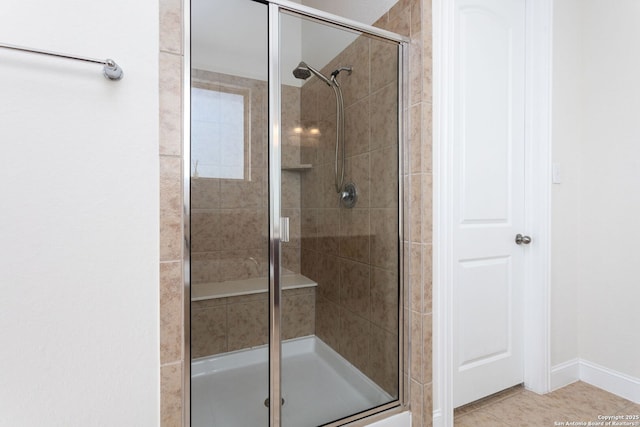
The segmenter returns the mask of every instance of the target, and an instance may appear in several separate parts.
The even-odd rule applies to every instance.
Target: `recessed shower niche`
[[[384,411],[400,411],[405,403],[403,382],[402,273],[400,197],[402,114],[402,65],[406,40],[396,35],[288,2],[225,1],[195,0],[191,2],[191,53],[187,71],[190,75],[190,140],[187,145],[190,225],[190,421],[192,427],[302,426],[341,425]]]

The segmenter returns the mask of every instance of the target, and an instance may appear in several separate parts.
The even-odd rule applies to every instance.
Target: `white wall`
[[[640,301],[640,268],[638,244],[640,240],[640,99],[640,57],[637,53],[640,46],[640,4],[635,0],[556,0],[554,75],[554,162],[561,162],[564,172],[563,183],[554,187],[554,255],[553,262],[554,334],[552,363],[562,362],[572,357],[577,357],[636,378],[640,378],[640,319],[638,305]],[[575,311],[577,315],[577,354],[574,339],[575,322],[571,317]]]
[[[581,298],[579,346],[582,358],[620,372],[640,378],[640,167],[640,38],[640,3],[636,0],[590,0],[583,5],[584,21],[583,33],[584,51],[584,129],[580,201],[581,215]]]
[[[0,196],[2,203],[0,222],[0,426],[155,426],[159,424],[158,257],[158,0],[91,2],[80,0],[23,0],[4,2],[0,16],[0,42],[103,58],[111,57],[121,64],[126,75],[121,82],[106,81],[97,65],[0,50]]]
[[[259,80],[267,80],[268,72],[268,7],[263,4],[248,1],[200,0],[194,0],[191,5],[191,60],[193,68],[201,69]]]
[[[582,130],[582,107],[583,99],[581,79],[582,69],[581,29],[582,25],[580,4],[585,0],[555,0],[554,5],[553,42],[553,143],[552,152],[553,162],[560,166],[563,183],[552,186],[552,254],[551,355],[552,366],[578,357],[578,291],[579,255],[580,247],[577,243],[580,237],[579,219],[580,215],[579,200]]]
[[[307,6],[311,7],[348,18],[354,20],[368,24],[372,24],[393,6],[398,0],[347,0],[302,0],[301,3]]]

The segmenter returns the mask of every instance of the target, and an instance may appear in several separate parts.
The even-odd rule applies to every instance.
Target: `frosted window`
[[[192,87],[191,156],[191,176],[208,178],[245,179],[245,98],[242,94]]]

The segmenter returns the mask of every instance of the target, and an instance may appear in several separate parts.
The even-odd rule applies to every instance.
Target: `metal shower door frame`
[[[383,413],[385,416],[406,410],[407,400],[404,389],[404,354],[403,317],[403,256],[402,252],[403,232],[402,194],[403,157],[405,93],[405,60],[409,41],[406,37],[284,0],[269,1],[269,50],[268,54],[269,72],[269,204],[270,208],[269,215],[269,278],[270,328],[269,357],[270,427],[277,427],[281,425],[281,332],[281,286],[280,282],[281,236],[280,224],[281,212],[280,208],[281,196],[281,81],[280,58],[280,13],[286,13],[332,26],[380,38],[398,43],[398,180],[399,184],[398,211],[399,285],[398,348],[399,358],[398,363],[399,399],[326,425],[327,427],[347,425],[351,422]]]
[[[259,2],[268,5],[268,90],[269,204],[269,409],[269,427],[280,427],[282,416],[280,403],[282,398],[281,379],[281,308],[281,296],[282,290],[280,281],[281,241],[281,131],[280,20],[281,13],[286,13],[345,30],[355,31],[376,38],[397,43],[398,47],[398,204],[398,376],[399,385],[398,399],[329,424],[324,427],[343,426],[366,418],[372,421],[408,410],[408,386],[404,380],[404,374],[409,371],[409,364],[404,352],[410,348],[404,326],[406,320],[404,314],[405,278],[409,275],[404,270],[404,215],[403,202],[404,188],[403,183],[405,158],[407,154],[407,124],[405,119],[408,115],[408,60],[409,38],[349,19],[285,0],[246,0]],[[184,427],[191,427],[191,390],[190,319],[191,315],[190,252],[190,223],[189,219],[190,205],[190,98],[191,66],[190,1],[183,2],[184,23],[183,103],[183,151],[184,233],[184,342],[183,393]]]

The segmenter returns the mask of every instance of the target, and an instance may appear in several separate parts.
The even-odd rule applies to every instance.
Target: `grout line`
[[[181,360],[183,359],[174,361],[170,362],[167,362],[160,365],[161,369],[162,368],[168,367],[176,365],[181,365],[183,364],[183,360]]]
[[[172,55],[184,57],[184,53],[180,52],[178,53],[164,49],[159,49],[159,53],[170,54]]]

